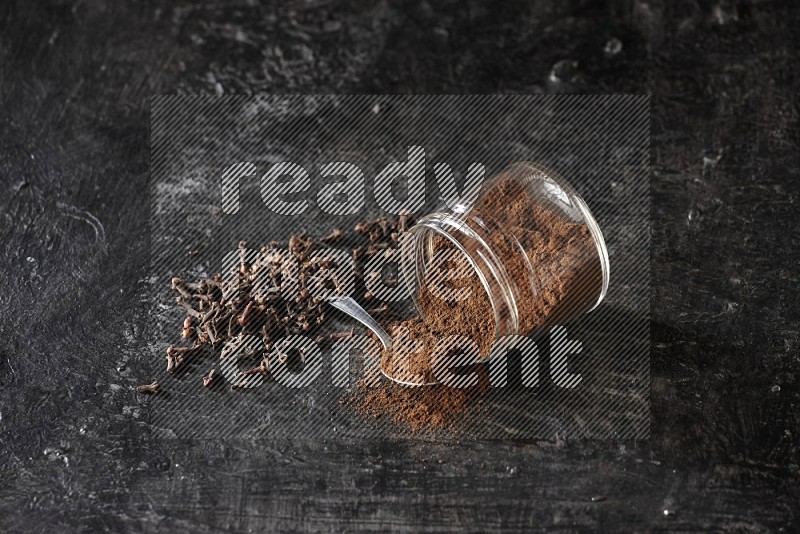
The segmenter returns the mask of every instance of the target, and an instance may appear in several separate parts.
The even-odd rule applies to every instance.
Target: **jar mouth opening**
[[[497,302],[497,298],[492,298],[492,284],[487,275],[479,266],[476,260],[468,251],[463,241],[476,243],[474,248],[486,251],[491,255],[489,247],[480,236],[461,219],[452,215],[432,214],[419,220],[409,231],[412,237],[407,244],[414,249],[410,251],[404,250],[403,255],[409,254],[410,261],[403,261],[405,279],[413,284],[412,299],[419,314],[425,315],[419,299],[420,280],[424,280],[425,269],[433,255],[433,236],[440,236],[448,240],[468,263],[472,271],[478,278],[492,308],[495,328],[495,338],[508,333],[517,333],[519,326],[516,304],[512,295],[501,295],[504,302]],[[502,310],[497,308],[502,304],[508,311],[510,325],[505,324]],[[482,257],[485,262],[493,264],[494,268],[499,268],[499,259]]]
[[[604,237],[598,223],[584,200],[568,181],[562,177],[556,172],[541,164],[530,162],[519,162],[511,165],[511,167],[519,167],[543,173],[565,193],[574,203],[588,228],[597,251],[601,270],[601,290],[596,301],[586,312],[592,311],[598,307],[605,297],[610,281],[610,264],[608,252]]]

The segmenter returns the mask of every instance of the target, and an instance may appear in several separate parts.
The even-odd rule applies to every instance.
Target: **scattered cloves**
[[[321,305],[320,299],[312,296],[311,290],[326,288],[342,293],[342,285],[334,273],[338,263],[332,259],[315,258],[311,253],[317,246],[313,240],[301,233],[290,236],[288,242],[272,241],[258,249],[260,253],[252,257],[245,241],[238,242],[239,261],[232,278],[224,278],[221,273],[189,284],[178,276],[171,278],[171,286],[176,295],[176,303],[187,311],[181,330],[182,339],[195,339],[195,345],[187,347],[170,346],[166,352],[168,373],[173,373],[196,351],[207,345],[218,347],[241,335],[260,335],[268,352],[274,349],[283,336],[311,333],[325,321],[327,307]],[[371,282],[381,274],[371,272],[363,276],[366,260],[383,251],[388,255],[397,252],[399,237],[413,222],[412,214],[405,212],[393,219],[382,217],[357,223],[354,227],[355,236],[362,244],[352,249],[352,264],[355,276]],[[345,240],[346,231],[337,227],[318,242],[335,243]],[[347,339],[354,335],[352,330],[327,335],[316,335],[315,341],[321,344],[331,339]],[[212,369],[202,380],[206,387],[213,382],[216,371]],[[389,306],[380,303],[368,311],[375,314],[385,312]],[[284,290],[296,282],[297,293],[288,299]],[[367,290],[363,300],[370,301],[376,297]],[[285,362],[287,355],[278,351],[279,359]],[[265,363],[255,368],[262,372]],[[282,247],[288,247],[288,253],[280,251]]]

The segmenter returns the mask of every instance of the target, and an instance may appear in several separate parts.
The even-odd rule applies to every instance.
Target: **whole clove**
[[[192,316],[187,316],[184,321],[182,331],[181,337],[185,339],[189,338],[193,336],[195,332],[193,325],[193,320]]]
[[[360,222],[355,225],[354,230],[357,233],[362,235],[366,235],[370,233],[372,225],[370,223],[364,222]]]
[[[278,360],[281,364],[285,364],[288,360],[288,356],[289,356],[288,352],[281,350],[276,347],[276,351],[278,355]]]
[[[373,255],[382,250],[388,249],[391,245],[389,243],[381,242],[377,242],[369,245],[366,250],[365,254],[369,256]]]
[[[170,345],[166,350],[167,366],[167,372],[171,374],[175,372],[180,366],[183,363],[187,360],[189,356],[203,347],[203,345],[199,343],[190,347],[175,347],[174,345]]]
[[[143,394],[154,394],[160,392],[160,385],[157,380],[150,384],[141,385],[136,388],[137,392]]]
[[[210,387],[212,384],[216,376],[216,369],[212,368],[210,371],[203,376],[202,381],[204,387]]]
[[[256,305],[255,301],[251,301],[247,303],[241,315],[237,320],[238,324],[242,326],[246,325],[249,319],[251,318],[252,312]]]
[[[388,304],[387,303],[383,303],[383,304],[377,307],[371,308],[367,310],[370,314],[375,315],[377,315],[385,313],[390,309]]]
[[[320,239],[322,242],[332,242],[341,240],[344,235],[343,230],[339,228],[335,228],[331,233],[324,237]]]
[[[381,232],[381,237],[386,237],[389,235],[390,223],[386,217],[382,217],[378,219],[377,224]]]
[[[411,213],[406,210],[402,210],[398,217],[397,228],[397,233],[402,233],[408,229],[408,225],[411,217]]]
[[[354,329],[352,326],[349,330],[341,332],[337,332],[329,334],[329,339],[333,340],[337,340],[348,339],[352,338],[354,334]]]
[[[254,374],[260,374],[264,375],[268,374],[269,370],[269,360],[268,356],[264,356],[259,365],[255,367],[238,373],[237,376],[244,376]]]
[[[183,299],[187,300],[191,300],[191,293],[187,287],[182,279],[178,277],[173,277],[171,281],[172,288],[180,294]]]

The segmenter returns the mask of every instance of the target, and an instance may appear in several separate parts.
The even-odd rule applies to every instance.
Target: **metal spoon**
[[[437,385],[439,382],[427,382],[421,381],[424,379],[424,375],[415,375],[418,377],[418,381],[414,382],[410,381],[401,380],[386,373],[382,367],[381,372],[385,377],[394,382],[401,385],[408,387],[416,387]]]
[[[350,297],[339,297],[328,298],[327,302],[339,310],[358,321],[372,331],[380,340],[384,348],[389,349],[392,347],[392,340],[388,333],[379,325],[375,319],[354,300]]]
[[[350,297],[332,297],[326,301],[337,309],[361,323],[373,332],[378,338],[385,349],[392,349],[392,338],[375,320],[371,315],[358,304],[355,300]],[[412,387],[434,385],[438,382],[424,382],[420,381],[416,382],[401,380],[387,374],[382,367],[380,372],[387,378],[401,385]]]

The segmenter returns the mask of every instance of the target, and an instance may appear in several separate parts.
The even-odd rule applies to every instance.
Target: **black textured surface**
[[[0,526],[4,531],[81,530],[245,531],[270,529],[351,530],[531,529],[551,526],[608,530],[710,529],[793,530],[797,521],[800,317],[798,313],[798,207],[797,8],[793,3],[720,1],[518,2],[299,2],[295,4],[131,2],[80,0],[72,2],[4,2],[0,7],[0,210]],[[652,439],[642,443],[464,443],[459,446],[389,442],[184,441],[155,438],[148,424],[149,403],[131,388],[149,379],[151,364],[140,352],[148,258],[148,97],[153,93],[310,92],[520,92],[571,90],[653,93]],[[612,36],[624,45],[617,55],[603,53]],[[550,68],[563,59],[557,70],[562,82],[549,79]]]

